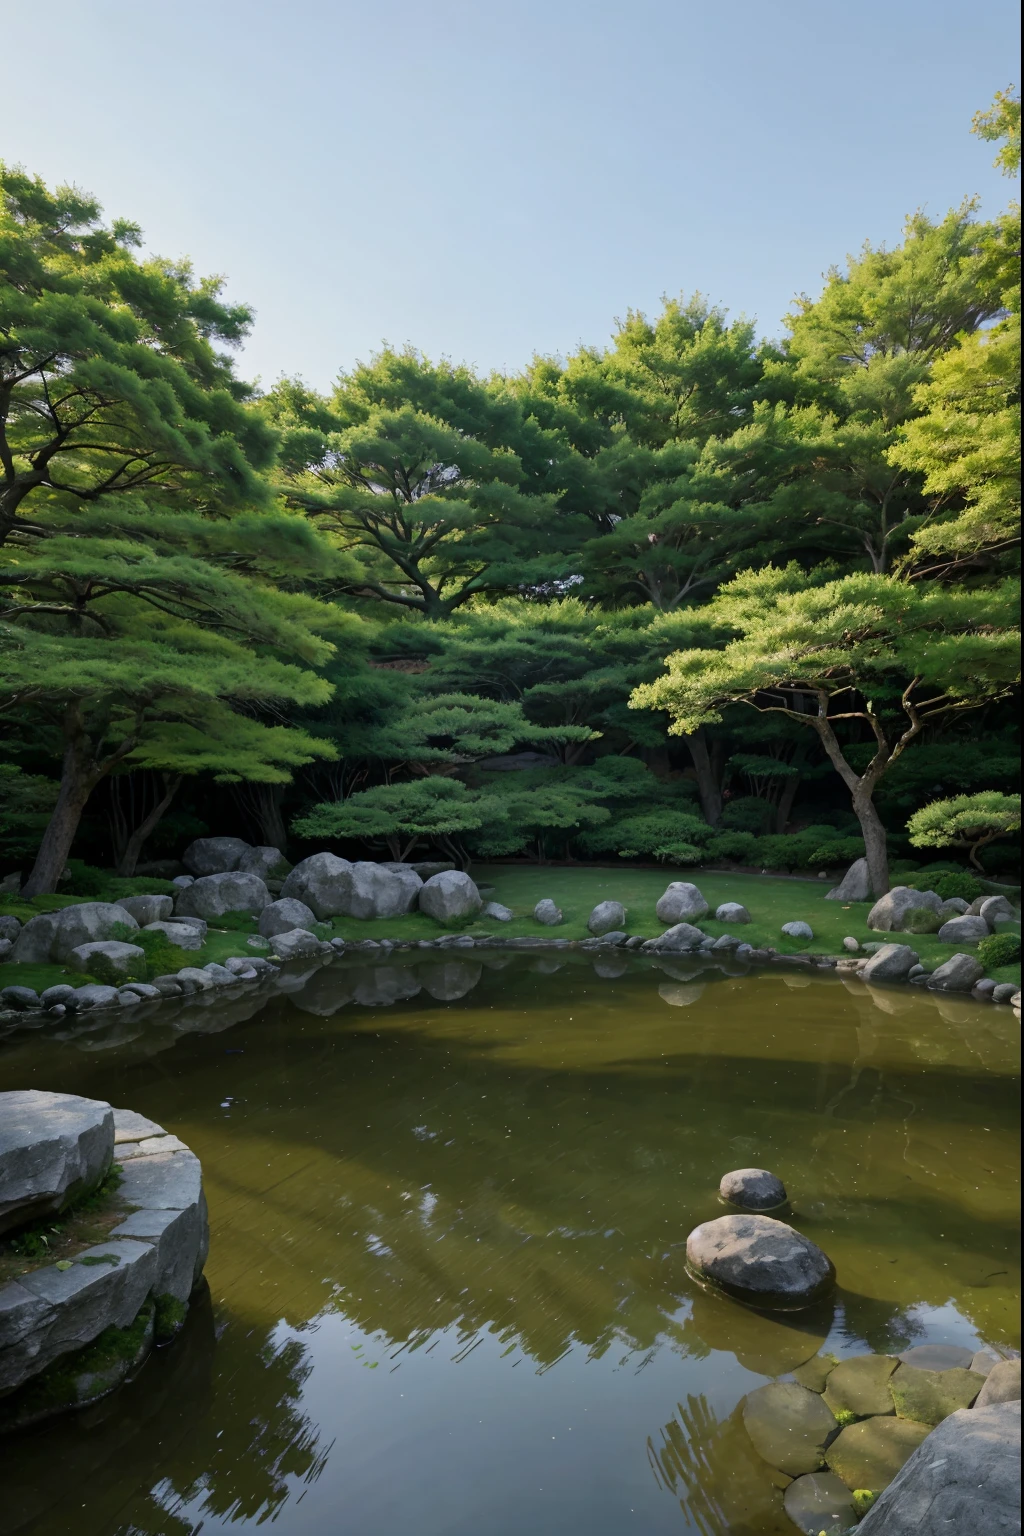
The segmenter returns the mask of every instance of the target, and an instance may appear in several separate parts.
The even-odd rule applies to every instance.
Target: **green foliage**
[[[253,932],[257,925],[257,918],[247,911],[239,910],[237,911],[229,911],[211,920],[210,926],[219,929],[235,932]]]
[[[185,1321],[188,1311],[188,1303],[179,1299],[168,1293],[154,1296],[154,1338],[157,1345],[167,1343],[179,1332]]]
[[[840,863],[844,861],[844,855],[821,857],[824,846],[842,847],[843,843],[834,837],[834,830],[826,825],[812,825],[795,834],[762,836],[757,840],[758,860],[763,868],[793,870],[806,868],[812,864],[816,865]],[[861,844],[861,857],[864,850]]]
[[[88,973],[92,980],[106,986],[119,987],[129,980],[143,981],[147,979],[147,959],[130,957],[124,967],[114,964],[111,958],[101,952],[95,952],[90,956]]]
[[[61,882],[63,893],[79,897],[99,900],[107,897],[110,878],[108,872],[77,859],[69,859],[66,866],[70,879]]]
[[[977,958],[987,971],[1020,962],[1021,954],[1021,942],[1019,934],[1005,933],[996,933],[981,939],[977,947]]]
[[[940,873],[932,878],[921,872],[904,882],[913,889],[932,890],[944,900],[959,898],[972,902],[982,894],[983,888],[977,879],[965,871]]]
[[[146,959],[145,976],[137,978],[152,981],[155,977],[174,973],[184,966],[194,962],[196,958],[195,952],[185,950],[174,944],[159,930],[150,931],[141,929],[131,932],[127,942],[131,942],[144,950]]]
[[[706,843],[706,854],[709,860],[716,861],[720,860],[731,861],[750,866],[756,865],[759,861],[759,839],[750,832],[736,831],[717,834]]]
[[[14,861],[34,853],[52,813],[58,791],[58,784],[52,779],[26,773],[15,764],[0,762],[0,861]]]
[[[954,846],[969,849],[970,862],[980,869],[979,850],[995,840],[1019,832],[1021,824],[1021,800],[1019,795],[1005,795],[995,791],[985,791],[976,794],[935,801],[919,809],[907,823],[911,844],[917,847]]]
[[[811,867],[829,866],[848,863],[864,857],[865,849],[863,838],[855,836],[833,837],[823,842],[810,853],[806,861],[807,865]]]
[[[720,826],[730,831],[753,833],[765,832],[773,819],[773,809],[770,803],[758,797],[752,796],[742,796],[729,800],[724,807],[720,820]]]

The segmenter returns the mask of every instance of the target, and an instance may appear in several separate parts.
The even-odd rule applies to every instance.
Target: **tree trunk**
[[[852,795],[853,808],[859,820],[864,840],[871,888],[876,898],[884,895],[890,888],[889,880],[886,830],[879,817],[872,800],[873,784],[865,785],[863,779]]]
[[[28,898],[55,892],[79,826],[81,816],[92,791],[100,777],[90,744],[84,730],[78,705],[70,705],[66,713],[64,724],[65,748],[59,793],[55,807],[42,839],[33,868],[20,894]]]
[[[164,785],[165,793],[150,812],[130,834],[116,868],[116,873],[124,878],[133,876],[144,844],[168,809],[182,781],[182,775],[164,776]]]
[[[792,809],[802,778],[801,769],[806,757],[806,750],[802,743],[797,748],[792,765],[797,771],[785,780],[776,815],[775,830],[777,834],[783,834],[788,823]]]
[[[705,820],[712,826],[717,826],[721,816],[723,804],[720,783],[713,769],[706,736],[702,727],[694,733],[684,735],[696,772],[699,797]]]

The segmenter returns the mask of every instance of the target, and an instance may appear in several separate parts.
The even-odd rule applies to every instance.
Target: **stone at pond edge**
[[[269,938],[297,929],[309,930],[317,920],[316,915],[305,903],[293,897],[278,898],[264,907],[259,916],[258,931],[261,936]]]
[[[846,1427],[825,1450],[826,1465],[852,1490],[864,1488],[879,1491],[887,1486],[917,1447],[930,1432],[929,1426],[891,1416],[870,1418]]]
[[[898,1358],[901,1362],[923,1371],[938,1372],[959,1368],[970,1369],[974,1356],[971,1350],[960,1346],[941,1344],[925,1344],[911,1347],[899,1353]]]
[[[974,1404],[974,1411],[999,1403],[1017,1401],[1021,1399],[1021,1359],[999,1361],[987,1371],[985,1383]]]
[[[986,1379],[962,1368],[928,1372],[902,1362],[889,1383],[898,1418],[936,1426],[953,1412],[972,1406]]]
[[[699,1225],[689,1235],[686,1246],[687,1263],[694,1274],[736,1299],[770,1310],[807,1307],[830,1291],[836,1275],[832,1263],[817,1245],[787,1224],[764,1216],[748,1214],[727,1216]]]
[[[483,904],[475,883],[467,874],[454,870],[447,870],[432,876],[423,884],[418,894],[419,908],[437,921],[443,923],[477,915]]]
[[[748,1211],[761,1212],[768,1211],[785,1203],[787,1199],[786,1189],[781,1180],[767,1170],[752,1168],[744,1168],[729,1172],[720,1180],[719,1193],[723,1199]]]
[[[894,1408],[889,1388],[890,1380],[899,1363],[896,1358],[884,1355],[867,1354],[843,1359],[829,1376],[824,1395],[825,1402],[834,1413],[854,1413],[860,1418],[893,1414]]]
[[[872,890],[866,857],[855,861],[850,867],[840,883],[826,894],[825,899],[849,903],[871,900]]]
[[[933,971],[925,984],[929,990],[960,992],[969,992],[974,985],[984,974],[984,969],[976,957],[962,953],[953,956]]]
[[[879,945],[860,971],[860,979],[866,982],[897,981],[905,981],[912,970],[919,962],[919,955],[907,945],[893,943]]]
[[[68,1201],[98,1185],[110,1164],[114,1145],[114,1116],[108,1103],[78,1096],[38,1090],[20,1090],[0,1094],[0,1232],[47,1215],[58,1213]]]
[[[816,1472],[797,1477],[784,1492],[784,1510],[796,1528],[807,1536],[819,1536],[820,1532],[843,1531],[854,1523],[856,1513],[852,1493],[835,1474],[828,1472]]]
[[[816,1355],[816,1356],[794,1369],[792,1373],[799,1384],[819,1393],[823,1393],[829,1376],[839,1362],[833,1354]]]
[[[111,972],[121,979],[132,977],[145,970],[146,960],[145,951],[139,946],[115,940],[89,942],[76,947],[66,959],[70,968],[81,973],[91,972],[109,980]],[[93,966],[103,963],[103,970],[94,971]]]
[[[643,942],[644,951],[663,952],[689,952],[699,948],[706,938],[701,930],[685,922],[680,922],[665,930],[659,937]]]
[[[929,1435],[927,1445],[914,1453],[871,1509],[858,1529],[858,1536],[930,1536],[937,1532],[970,1533],[986,1536],[1020,1536],[1020,1404],[1008,1403],[955,1413]]]
[[[822,1468],[825,1444],[837,1428],[837,1422],[819,1395],[795,1383],[771,1383],[748,1394],[742,1404],[743,1423],[758,1454],[770,1465],[793,1477]]]
[[[272,950],[277,959],[284,961],[309,957],[319,954],[321,950],[321,941],[313,934],[301,928],[296,928],[290,931],[277,934],[272,941]]]

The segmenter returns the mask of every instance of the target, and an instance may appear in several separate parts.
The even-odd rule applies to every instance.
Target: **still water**
[[[274,1523],[279,1536],[559,1536],[572,1532],[762,1536],[792,1532],[770,1473],[752,1451],[736,1412],[742,1395],[828,1347],[840,1355],[927,1342],[1018,1344],[1017,1147],[1019,1025],[1010,1010],[780,971],[742,976],[611,958],[494,956],[369,967],[346,961],[281,980],[293,990],[97,1026],[63,1042],[37,1030],[0,1050],[0,1087],[49,1087],[131,1105],[178,1134],[201,1156],[211,1213],[210,1290],[173,1346],[152,1358],[133,1384],[92,1408],[0,1443],[0,1532],[28,1536],[186,1536]],[[683,1270],[685,1236],[696,1223],[723,1213],[715,1192],[722,1173],[745,1164],[773,1168],[792,1194],[792,1220],[835,1260],[841,1289],[824,1312],[771,1320],[702,1293]]]

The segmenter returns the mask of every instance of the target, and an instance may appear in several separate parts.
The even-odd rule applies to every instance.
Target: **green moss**
[[[864,1517],[879,1496],[877,1492],[863,1489],[853,1490],[852,1497],[855,1512],[859,1519]]]
[[[92,1389],[83,1400],[82,1377],[113,1377],[106,1385],[113,1386],[126,1375],[144,1348],[147,1333],[155,1312],[154,1302],[146,1300],[133,1322],[125,1328],[109,1327],[87,1346],[58,1360],[19,1390],[0,1402],[0,1431],[28,1423],[64,1409],[69,1409],[99,1394]]]
[[[86,1227],[76,1231],[83,1219],[110,1211],[123,1177],[121,1168],[114,1164],[92,1189],[81,1191],[66,1204],[58,1218],[41,1218],[0,1240],[0,1279],[12,1264],[17,1272],[24,1272],[26,1264],[48,1263],[68,1240],[104,1241],[106,1233],[90,1233]],[[124,1214],[119,1205],[114,1205],[117,1215]]]
[[[167,1292],[155,1298],[155,1336],[157,1343],[165,1343],[175,1336],[183,1325],[188,1312],[188,1303],[179,1300]]]
[[[834,1411],[834,1417],[842,1429],[859,1421],[860,1416],[851,1410],[841,1408]]]

